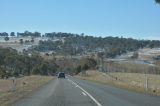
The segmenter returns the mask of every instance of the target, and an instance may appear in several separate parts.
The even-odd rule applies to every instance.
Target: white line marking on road
[[[88,96],[83,92],[81,93],[85,96]]]
[[[70,82],[75,84],[74,85],[78,87],[80,89],[92,99],[97,105],[98,106],[102,106],[94,97],[81,87],[76,83],[73,81],[69,79],[66,79]]]

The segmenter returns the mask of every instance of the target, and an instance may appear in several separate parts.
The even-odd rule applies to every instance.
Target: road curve
[[[16,102],[11,106],[160,106],[160,97],[156,97],[137,93],[132,92],[121,89],[108,86],[101,84],[91,82],[78,79],[71,77],[69,77],[65,79],[55,79],[51,81],[44,86],[38,89],[27,96]]]

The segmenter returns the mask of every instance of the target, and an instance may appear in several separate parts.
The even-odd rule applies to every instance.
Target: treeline
[[[11,32],[9,35],[7,32],[2,32],[1,34],[0,32],[0,37],[8,37],[10,35],[11,36],[15,36],[15,32]]]
[[[48,37],[52,38],[57,37],[57,38],[64,37],[71,37],[80,36],[78,35],[80,34],[67,33],[61,32],[57,32],[45,33],[43,34],[39,32],[35,31],[36,32],[32,32],[25,30],[27,31],[21,32],[16,32],[18,33],[13,32],[9,33],[5,32],[1,32],[0,35],[2,37],[12,36],[23,37],[29,37],[27,36],[36,37]],[[84,33],[83,33],[81,34],[79,35],[83,36],[84,36]]]
[[[16,50],[9,48],[0,48],[0,77],[3,78],[7,78],[11,76],[15,76],[16,77],[20,75],[29,75],[33,74],[46,75],[51,75],[57,71],[58,65],[53,61],[55,60],[47,60],[47,61],[43,59],[43,58],[38,55],[37,54],[28,56],[27,54],[18,54]]]
[[[9,35],[9,34],[5,32],[1,32],[3,33],[0,33],[0,36],[3,37],[8,37]]]
[[[89,58],[89,57],[87,58],[82,58],[78,59],[72,58],[66,58],[56,59],[55,61],[58,66],[59,66],[59,71],[62,71],[71,75],[75,74],[79,74],[80,72],[84,72],[89,69],[95,69],[99,68],[97,66],[97,61],[93,58]]]
[[[18,32],[17,33],[16,35],[15,32],[8,33],[6,32],[2,32],[0,33],[0,37],[9,37],[7,36],[16,37],[14,36],[21,37],[29,37],[27,36],[36,37],[41,37],[41,33],[39,32],[32,32],[26,31],[22,33]]]
[[[36,37],[41,37],[41,33],[39,32],[34,32],[24,31],[26,32],[22,33],[17,32],[17,36],[20,37],[29,37],[27,36]]]
[[[78,36],[78,34],[65,33],[61,32],[57,32],[47,33],[41,34],[41,33],[36,31],[36,32],[25,31],[23,32],[16,32],[18,33],[13,32],[9,33],[5,32],[1,32],[0,35],[0,37],[17,36],[18,37],[29,37],[27,36],[34,37],[51,37],[49,38],[57,37],[58,38],[63,37]]]
[[[94,53],[103,52],[105,57],[113,57],[126,53],[130,51],[135,51],[141,48],[147,47],[151,48],[160,47],[160,41],[156,40],[138,40],[130,38],[126,38],[120,37],[122,38],[116,37],[105,37],[105,38],[89,36],[84,36],[82,33],[81,35],[75,34],[69,34],[71,33],[66,34],[66,38],[65,36],[65,33],[63,33],[64,35],[62,36],[63,38],[57,41],[47,40],[49,41],[40,41],[38,46],[35,47],[34,50],[41,51],[52,51],[66,55],[73,55],[89,53]],[[57,33],[53,33],[47,37],[52,37],[57,35],[55,34]],[[58,33],[57,37],[58,35],[60,38],[60,35]],[[62,39],[65,41],[63,42],[62,43]]]
[[[19,54],[16,50],[9,48],[0,48],[0,78],[6,78],[13,77],[11,76],[17,77],[25,75],[55,75],[56,72],[62,71],[69,74],[74,75],[72,74],[77,74],[81,72],[83,72],[89,69],[96,69],[97,67],[97,61],[92,58],[86,58],[76,59],[70,58],[72,59],[66,58],[54,58],[47,60],[39,55],[40,54],[32,53],[32,55],[28,55],[28,53],[21,53]]]
[[[54,32],[50,33],[46,33],[42,36],[44,37],[48,37],[52,38],[57,37],[57,38],[70,37],[75,37],[80,35],[77,34],[68,33],[58,32]],[[83,33],[81,35],[85,35]]]
[[[53,40],[44,41],[40,40],[39,43],[39,45],[33,48],[38,51],[42,51],[46,52],[44,51],[56,50],[56,52],[60,52],[58,51],[62,48],[60,47],[64,44],[60,41],[51,41]]]
[[[79,55],[89,53],[94,53],[103,52],[105,57],[113,57],[126,53],[130,51],[135,51],[141,48],[147,47],[151,48],[160,47],[160,41],[156,40],[138,40],[130,38],[116,37],[106,37],[104,38],[100,37],[96,37],[85,35],[84,33],[80,34],[67,33],[59,32],[46,33],[42,35],[40,32],[32,32],[26,31],[22,33],[17,32],[17,36],[20,37],[29,37],[27,36],[36,37],[47,37],[51,38],[51,40],[45,41],[39,41],[39,45],[34,47],[33,49],[39,51],[54,51],[55,53],[59,53],[65,55]],[[9,34],[5,32],[1,33],[0,32],[0,36],[8,36]],[[10,36],[15,36],[15,33],[11,31]],[[52,39],[57,39],[57,38],[60,39],[55,41]],[[4,39],[7,41],[8,39],[9,38]]]
[[[81,58],[79,61],[79,63],[75,70],[75,74],[79,74],[81,72],[83,75],[83,72],[87,72],[85,71],[89,69],[91,70],[92,69],[97,69],[98,68],[97,65],[97,61],[95,59],[91,58]]]

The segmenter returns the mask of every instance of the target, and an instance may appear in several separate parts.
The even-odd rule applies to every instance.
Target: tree
[[[32,69],[32,74],[36,75],[40,74],[39,71],[40,70],[38,65],[36,66]]]
[[[80,73],[82,69],[80,65],[78,66],[77,66],[75,74],[76,74]]]
[[[26,30],[24,33],[24,35],[25,37],[33,35],[32,34],[32,33]]]
[[[2,33],[0,33],[0,36],[7,37],[8,35],[8,33],[4,32]]]
[[[87,53],[98,53],[98,55],[97,55],[101,60],[106,57],[110,58],[111,57],[115,57],[124,53],[131,52],[135,51],[141,48],[149,47],[149,45],[152,47],[160,47],[160,41],[156,40],[151,41],[149,40],[138,40],[130,38],[126,38],[120,37],[122,38],[116,37],[105,37],[105,38],[89,36],[83,35],[85,36],[80,36],[80,34],[62,33],[58,33],[52,32],[54,33],[45,33],[46,38],[47,37],[51,37],[51,38],[55,37],[60,38],[56,41],[49,40],[45,41],[39,41],[39,45],[33,47],[32,49],[38,51],[43,51],[41,52],[48,51],[53,51],[60,54],[72,56],[73,55],[79,55]],[[62,38],[63,37],[65,38]],[[153,45],[150,45],[151,44]]]
[[[40,74],[43,75],[48,75],[48,68],[47,63],[43,63],[41,64],[39,70],[40,68]]]
[[[87,69],[95,69],[95,68],[97,64],[97,62],[92,58],[82,58],[80,61],[80,65],[82,69],[86,68],[87,66]]]
[[[49,53],[45,53],[46,56],[49,56]]]
[[[154,48],[154,44],[152,43],[150,43],[149,46],[152,50]]]
[[[31,41],[33,44],[34,42],[34,38],[32,36]]]
[[[34,32],[34,37],[41,37],[41,33],[37,32]]]
[[[4,69],[0,67],[0,77],[3,79],[5,77],[6,73]]]
[[[19,76],[19,72],[15,70],[14,69],[13,74],[14,77],[18,77]]]
[[[11,31],[10,36],[14,37],[12,36],[15,36],[15,34],[16,33],[12,32]]]
[[[11,48],[0,48],[0,77],[4,78],[5,76],[7,79],[7,76],[14,76],[16,77],[20,75],[20,74],[27,75],[34,74],[47,75],[51,75],[57,71],[58,65],[54,62],[56,61],[44,60],[43,58],[36,54],[31,55],[33,56],[28,56],[28,52],[27,54],[20,54],[15,50]]]
[[[132,57],[130,58],[137,59],[139,56],[138,52],[134,52]]]
[[[9,39],[8,35],[7,37],[4,38],[5,41],[8,41]]]
[[[20,41],[20,44],[23,44],[23,39],[18,40]]]
[[[29,43],[30,41],[29,40],[25,40],[25,43]]]
[[[155,2],[160,4],[160,0],[155,0]]]
[[[83,64],[85,65],[81,68],[84,70],[88,70],[89,68],[90,67],[86,64]]]

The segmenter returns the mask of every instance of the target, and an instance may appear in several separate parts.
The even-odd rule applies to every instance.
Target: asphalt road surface
[[[160,97],[156,97],[137,93],[121,89],[108,86],[105,85],[82,80],[70,77],[69,77],[65,79],[55,79],[51,81],[44,86],[40,88],[13,104],[13,106],[160,106]]]

